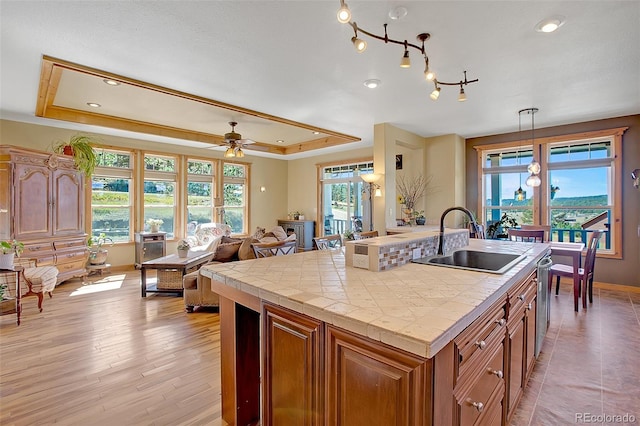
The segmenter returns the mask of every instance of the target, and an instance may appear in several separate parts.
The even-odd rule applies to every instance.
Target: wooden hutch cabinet
[[[73,277],[86,275],[85,267],[88,254],[86,243],[87,236],[84,231],[84,175],[76,169],[72,158],[55,154],[19,148],[0,144],[0,240],[15,239],[25,244],[24,257],[36,259],[38,266],[53,265],[59,269],[58,283]]]
[[[313,239],[315,236],[315,221],[309,220],[278,220],[278,225],[280,226],[289,234],[290,230],[296,234],[297,246],[299,251],[313,250]]]

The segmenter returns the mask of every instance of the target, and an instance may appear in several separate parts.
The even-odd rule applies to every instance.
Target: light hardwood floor
[[[181,297],[153,294],[142,300],[140,295],[138,270],[93,277],[85,283],[74,279],[56,287],[53,299],[45,298],[43,313],[38,313],[35,296],[24,299],[23,323],[17,328],[14,315],[0,316],[0,425],[188,425],[221,425],[219,315],[211,310],[186,314]],[[562,285],[560,297],[551,296],[552,314],[551,325],[528,387],[512,421],[512,425],[546,425],[575,424],[575,413],[607,414],[612,415],[630,413],[635,416],[635,425],[640,422],[640,369],[637,356],[640,351],[640,292],[594,288],[594,302],[586,312],[574,313],[570,285]]]

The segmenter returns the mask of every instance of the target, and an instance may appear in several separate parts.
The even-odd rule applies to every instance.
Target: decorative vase
[[[426,221],[426,218],[424,217],[419,217],[415,219],[417,225],[425,225]]]
[[[150,231],[151,233],[155,233],[159,232],[159,225],[150,225]]]
[[[0,254],[0,269],[5,269],[9,270],[13,269],[15,253],[8,253],[6,254]]]
[[[186,258],[188,254],[189,250],[187,249],[178,249],[177,251],[179,259],[180,258]]]

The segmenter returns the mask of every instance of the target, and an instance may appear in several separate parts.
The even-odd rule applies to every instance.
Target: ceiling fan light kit
[[[241,148],[247,145],[254,143],[254,141],[249,139],[242,139],[241,134],[235,132],[235,126],[239,123],[232,121],[228,123],[232,127],[231,132],[226,133],[224,136],[224,142],[229,145],[224,154],[224,158],[243,158],[245,155]]]
[[[434,85],[434,90],[430,93],[430,98],[435,101],[439,98],[440,90],[440,86],[459,86],[460,90],[458,100],[461,102],[466,101],[467,97],[464,91],[464,87],[472,83],[478,82],[478,79],[468,80],[466,72],[464,70],[464,79],[457,82],[447,82],[438,80],[434,72],[429,67],[429,59],[426,53],[425,47],[425,43],[430,37],[430,33],[421,33],[416,36],[421,45],[410,43],[406,40],[402,41],[389,38],[387,31],[387,23],[384,24],[384,36],[377,35],[358,26],[356,22],[351,22],[352,16],[351,12],[344,0],[340,0],[340,7],[337,13],[337,18],[340,23],[347,23],[354,29],[354,35],[351,39],[357,52],[361,53],[365,51],[367,47],[367,43],[358,37],[358,32],[362,33],[369,37],[382,41],[386,44],[391,43],[404,46],[404,52],[400,62],[400,68],[411,68],[411,63],[409,52],[409,47],[415,49],[424,57],[425,65],[424,77],[428,81],[433,81]],[[397,8],[388,14],[392,19],[396,20],[406,16],[406,8]]]

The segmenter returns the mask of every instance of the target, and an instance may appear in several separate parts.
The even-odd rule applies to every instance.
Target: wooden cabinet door
[[[427,425],[431,423],[428,399],[428,391],[425,387],[425,383],[431,383],[431,362],[415,356],[342,330],[327,325],[327,370],[328,374],[327,405],[327,424],[334,425],[357,426],[384,425],[388,426],[413,425]]]
[[[524,360],[526,348],[526,330],[525,315],[523,310],[519,310],[514,315],[517,319],[510,320],[508,324],[508,359],[509,363],[507,375],[507,419],[511,417],[524,389],[525,381],[524,368]]]
[[[50,203],[52,202],[51,185],[51,171],[46,167],[28,164],[16,163],[14,171],[14,239],[23,240],[52,236],[52,223]]]
[[[52,215],[53,223],[52,232],[54,236],[58,236],[76,234],[84,229],[83,214],[82,210],[84,205],[83,181],[84,177],[81,173],[75,171],[58,169],[53,171],[52,175],[52,191],[54,195],[52,202]]]
[[[264,376],[264,425],[323,425],[323,398],[324,388],[322,384],[323,332],[322,322],[289,310],[270,305],[265,305],[265,353]]]

